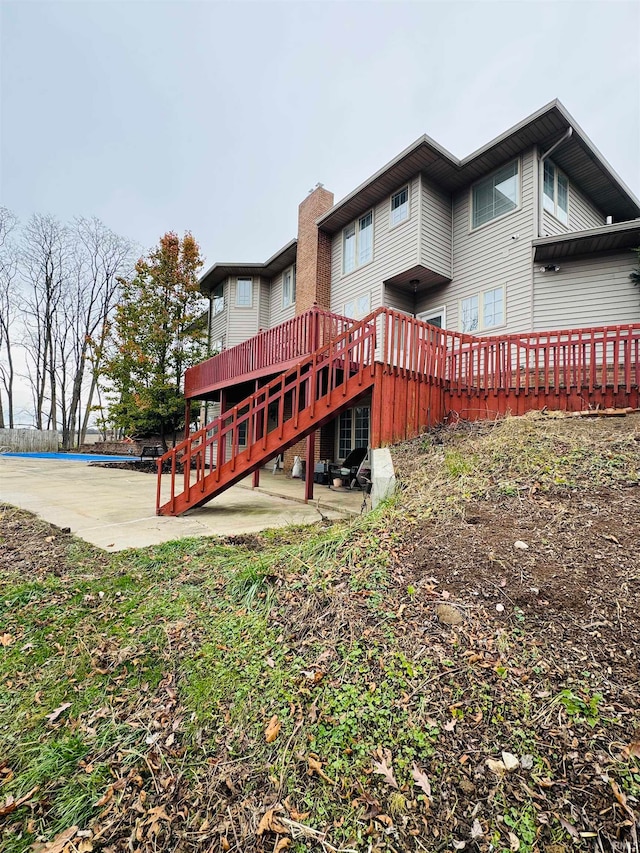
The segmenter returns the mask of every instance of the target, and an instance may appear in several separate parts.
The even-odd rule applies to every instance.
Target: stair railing
[[[357,374],[361,385],[367,370],[373,372],[376,336],[375,318],[383,309],[379,309],[330,339],[311,354],[299,360],[295,366],[274,379],[166,452],[158,461],[157,510],[162,506],[162,471],[169,465],[170,481],[170,505],[173,512],[177,495],[175,487],[181,465],[183,475],[182,492],[189,496],[194,493],[204,494],[208,483],[219,483],[236,472],[240,454],[243,466],[251,463],[254,450],[260,443],[264,451],[267,446],[267,436],[276,429],[281,440],[285,423],[291,420],[296,429],[300,413],[307,408],[314,417],[318,406],[330,408],[346,395],[349,379]]]

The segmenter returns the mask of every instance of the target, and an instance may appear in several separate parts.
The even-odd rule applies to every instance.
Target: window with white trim
[[[409,218],[409,187],[407,185],[391,196],[390,217],[390,225],[394,226]]]
[[[505,295],[504,286],[499,286],[465,298],[460,301],[460,321],[461,331],[465,333],[472,333],[501,326],[505,324]]]
[[[296,295],[296,268],[294,264],[293,266],[283,272],[282,308],[287,308],[295,303]]]
[[[488,177],[480,181],[472,187],[472,227],[475,228],[516,209],[519,203],[519,160],[514,161],[498,170]]]
[[[353,319],[361,319],[371,312],[371,302],[370,293],[365,293],[352,300],[345,303],[344,308],[344,316]]]
[[[373,254],[373,211],[369,212],[346,227],[343,232],[343,273],[348,273],[372,260]]]
[[[219,314],[224,310],[225,305],[224,300],[224,283],[219,283],[213,291],[211,299],[213,317]]]
[[[568,207],[569,185],[568,180],[565,175],[560,172],[551,161],[545,159],[544,166],[543,193],[543,207],[565,225],[568,225]]]
[[[236,289],[236,307],[252,307],[252,286],[253,282],[251,277],[238,277]]]
[[[340,415],[338,433],[338,459],[343,459],[355,448],[369,447],[370,409],[367,405],[346,410]]]
[[[417,319],[430,324],[439,328],[446,328],[446,306],[442,306],[440,307],[416,314]]]
[[[215,355],[221,352],[224,348],[223,343],[224,343],[222,338],[211,341],[210,350],[211,355]]]

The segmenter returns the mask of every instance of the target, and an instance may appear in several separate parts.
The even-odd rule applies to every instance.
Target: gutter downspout
[[[567,130],[559,140],[540,156],[538,166],[538,195],[537,218],[537,226],[536,231],[537,237],[542,237],[543,209],[544,179],[544,162],[561,144],[569,139],[573,133],[573,129],[570,125]]]

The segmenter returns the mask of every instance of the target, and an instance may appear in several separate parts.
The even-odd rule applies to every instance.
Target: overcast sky
[[[264,260],[296,233],[297,204],[319,180],[340,198],[425,132],[461,158],[557,96],[637,196],[640,191],[640,2],[604,2],[228,2],[80,0],[76,2],[1,0],[1,201],[24,220],[37,210],[67,220],[76,215],[97,216],[116,231],[150,248],[166,230],[193,231],[209,264],[215,261]]]
[[[425,132],[459,158],[465,156],[557,96],[635,194],[640,195],[640,2],[604,2],[369,2],[245,2],[117,0],[0,0],[0,201],[24,221],[35,212],[53,214],[65,222],[76,216],[96,216],[147,251],[166,230],[192,230],[209,265],[216,261],[263,261],[296,235],[298,204],[319,180],[340,199]],[[21,380],[16,391],[19,421],[30,422],[30,393]]]

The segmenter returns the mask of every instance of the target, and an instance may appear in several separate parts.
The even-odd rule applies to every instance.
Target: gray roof
[[[420,171],[445,190],[452,192],[460,190],[535,144],[544,150],[559,140],[569,127],[573,128],[573,135],[553,153],[553,160],[562,171],[592,199],[605,215],[611,215],[617,220],[628,220],[640,216],[640,203],[560,102],[555,100],[461,160],[457,158],[425,134],[334,206],[318,220],[318,225],[327,232],[334,233],[349,223],[359,214],[381,201]]]
[[[640,218],[633,221],[603,226],[576,232],[533,240],[535,262],[552,261],[602,253],[629,250],[640,247]]]
[[[258,276],[270,279],[277,275],[296,261],[297,247],[297,240],[293,239],[283,247],[264,263],[215,263],[200,277],[199,282],[201,292],[207,294],[229,276]]]

